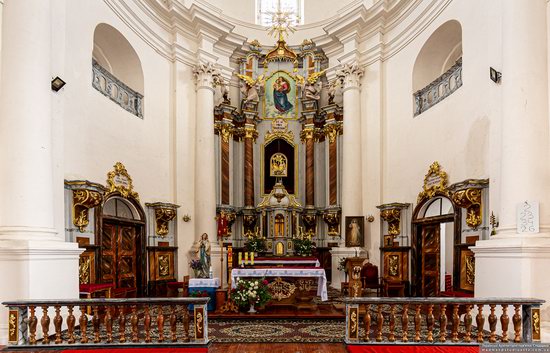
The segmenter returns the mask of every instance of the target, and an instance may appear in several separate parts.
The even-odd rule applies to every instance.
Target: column
[[[363,75],[363,70],[356,65],[346,65],[336,73],[337,77],[343,82],[343,103],[344,107],[342,153],[342,225],[345,221],[345,216],[363,216],[362,203],[361,140],[361,111],[360,88],[360,81]]]
[[[549,147],[547,46],[546,23],[546,0],[537,0],[521,3],[514,0],[504,0],[500,2],[502,18],[502,84],[492,89],[502,89],[502,116],[494,119],[501,119],[501,140],[499,155],[493,158],[500,158],[500,175],[490,176],[491,182],[490,188],[491,200],[500,200],[490,206],[500,222],[496,235],[489,240],[478,241],[473,249],[476,260],[475,296],[534,297],[545,299],[546,319],[550,318],[547,308],[550,297],[550,281],[545,270],[550,267],[550,235],[548,229],[550,214],[548,167]],[[516,234],[516,205],[525,200],[540,201],[540,234]]]
[[[216,213],[216,178],[214,120],[214,81],[220,76],[212,63],[207,64],[200,64],[196,66],[194,71],[196,82],[196,131],[195,164],[195,188],[196,192],[195,199],[195,238],[199,237],[202,233],[207,233],[211,242],[215,242],[217,236],[215,219]]]
[[[243,115],[245,116],[244,137],[244,198],[243,223],[244,235],[247,236],[255,232],[257,221],[257,217],[255,205],[254,171],[254,145],[258,135],[256,128],[256,120],[258,115],[257,110],[257,102],[254,102],[254,105],[248,109],[243,109]]]
[[[51,83],[51,0],[31,0],[27,1],[7,0],[3,6],[2,45],[0,96],[0,200],[0,274],[3,284],[0,288],[0,301],[28,299],[78,299],[78,259],[81,252],[77,244],[63,242],[64,235],[56,233],[54,222],[54,188],[63,188],[63,184],[53,185],[53,166],[51,102],[53,93],[50,88]],[[7,336],[6,309],[0,305],[0,345],[6,344]]]

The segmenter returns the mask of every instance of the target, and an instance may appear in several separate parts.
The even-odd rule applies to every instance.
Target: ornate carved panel
[[[475,259],[474,254],[471,250],[467,249],[461,249],[460,256],[460,289],[462,290],[473,291],[475,283]]]

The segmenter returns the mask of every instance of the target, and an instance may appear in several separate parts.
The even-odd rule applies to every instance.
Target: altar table
[[[215,309],[216,301],[216,297],[215,293],[217,288],[220,287],[220,278],[193,278],[189,280],[189,294],[191,295],[195,292],[201,291],[203,292],[207,292],[210,299],[207,308],[209,311],[213,311]]]
[[[290,267],[286,268],[279,268],[234,268],[231,273],[232,281],[232,288],[236,288],[237,278],[246,277],[256,277],[260,278],[267,277],[313,277],[318,279],[317,290],[317,295],[320,296],[322,301],[328,301],[327,282],[326,275],[324,269],[311,267],[312,268],[294,268]]]
[[[308,266],[312,266],[319,267],[320,263],[318,259],[314,257],[293,257],[277,258],[263,257],[259,257],[254,259],[254,265],[291,265]]]

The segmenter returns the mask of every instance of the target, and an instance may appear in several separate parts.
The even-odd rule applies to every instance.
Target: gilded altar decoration
[[[119,192],[122,197],[126,198],[131,197],[139,201],[139,197],[138,193],[133,190],[133,184],[132,179],[128,173],[125,167],[121,162],[117,162],[114,166],[114,170],[107,174],[107,189],[108,187],[107,195],[108,195],[114,192]]]
[[[204,329],[204,307],[200,307],[196,306],[194,307],[195,329],[195,338],[196,340],[200,340],[204,339],[205,334]]]
[[[467,209],[466,223],[470,228],[477,229],[482,223],[481,205],[482,203],[482,189],[476,188],[470,188],[461,190],[455,192],[452,196],[453,201],[460,207]]]
[[[467,256],[466,259],[466,282],[471,285],[474,285],[475,281],[475,260],[474,256]]]
[[[270,161],[270,176],[275,177],[286,177],[288,174],[288,160],[286,156],[282,153],[275,153],[271,156]]]
[[[85,231],[86,228],[89,224],[89,209],[100,205],[103,200],[103,197],[101,193],[97,191],[85,189],[74,189],[73,192],[73,223],[78,229],[81,233]]]
[[[342,134],[343,130],[342,123],[340,122],[335,122],[331,124],[327,124],[323,129],[323,132],[328,139],[329,143],[333,143],[335,142],[338,135]]]
[[[381,210],[380,214],[382,219],[388,223],[388,231],[389,235],[396,236],[400,234],[400,230],[401,210],[398,208],[394,208],[392,209],[387,209]]]
[[[304,236],[311,240],[314,236],[315,238],[316,228],[316,222],[317,218],[315,214],[303,214],[302,216],[302,220],[305,226]]]
[[[540,309],[536,308],[538,309],[532,309],[532,324],[533,340],[537,340],[537,341],[541,339],[540,320]]]
[[[264,137],[265,145],[267,145],[274,140],[281,138],[292,144],[294,139],[294,135],[292,131],[288,131],[288,123],[285,119],[281,118],[277,118],[272,121],[272,131],[267,131]]]
[[[17,310],[9,310],[8,317],[8,342],[11,344],[17,344],[19,340],[18,333],[19,333],[18,329],[19,313]]]
[[[353,340],[357,340],[359,335],[359,328],[358,315],[359,315],[357,307],[351,307],[349,310],[349,338]]]
[[[293,295],[296,290],[296,286],[293,284],[285,281],[278,277],[276,279],[267,285],[268,289],[272,296],[272,298],[278,301],[289,298]]]
[[[157,202],[155,203],[146,203],[145,205],[150,208],[154,209],[156,225],[155,233],[160,237],[163,238],[169,234],[169,223],[174,220],[177,214],[177,208],[180,206],[170,203]]]
[[[388,256],[388,265],[389,263],[388,273],[389,275],[395,277],[399,276],[399,256],[397,255],[392,255]]]
[[[328,235],[332,237],[336,237],[340,236],[339,226],[340,224],[340,213],[338,212],[332,212],[330,211],[323,214],[323,219],[327,225],[328,227]]]
[[[467,249],[461,249],[460,256],[460,289],[464,290],[473,291],[475,283],[475,258],[474,254],[471,250]]]
[[[214,128],[216,133],[220,135],[222,139],[225,143],[229,142],[230,139],[233,134],[234,130],[234,129],[231,124],[227,123],[223,123],[217,122],[219,123],[215,123]]]
[[[81,256],[79,259],[79,283],[82,284],[88,284],[90,283],[91,257],[89,256]]]
[[[448,176],[446,172],[442,170],[440,165],[436,160],[430,167],[424,179],[423,190],[419,194],[417,199],[417,203],[420,203],[426,199],[429,199],[437,195],[449,197],[448,182]]]
[[[247,104],[250,102],[258,102],[259,98],[260,90],[261,92],[264,82],[264,76],[262,75],[255,79],[247,75],[236,74],[241,80],[241,92],[243,96],[243,108],[249,108],[245,110],[253,111],[257,110],[252,108],[254,107]]]
[[[170,275],[170,256],[168,255],[160,255],[159,254],[158,259],[159,277],[166,277]]]

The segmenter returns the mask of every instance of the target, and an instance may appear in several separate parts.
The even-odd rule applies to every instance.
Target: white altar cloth
[[[191,278],[193,279],[189,279],[189,288],[200,288],[204,287],[217,288],[220,286],[220,278]]]
[[[238,278],[245,277],[260,277],[258,278],[267,277],[314,277],[318,279],[317,291],[317,295],[320,296],[322,301],[328,301],[327,282],[325,270],[320,268],[234,268],[231,273],[232,281],[232,288],[235,288]]]

